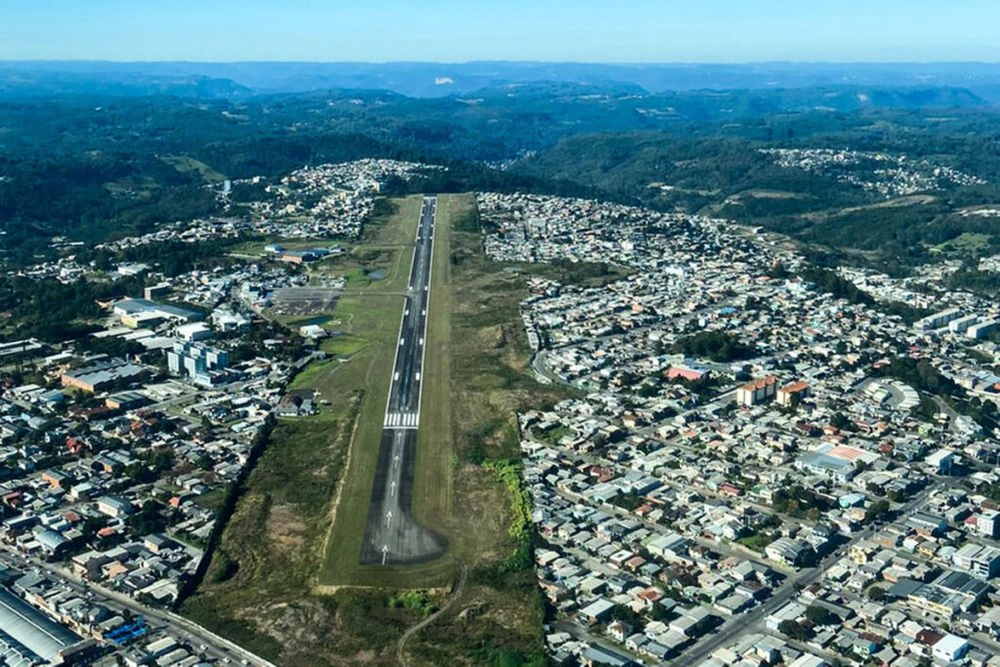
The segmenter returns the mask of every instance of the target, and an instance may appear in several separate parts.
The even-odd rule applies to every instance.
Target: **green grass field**
[[[335,245],[350,249],[354,247],[351,243],[341,241],[333,242],[327,238],[304,239],[300,238],[286,238],[278,236],[264,238],[260,240],[253,240],[245,241],[233,246],[232,250],[234,254],[267,256],[266,245],[276,243],[289,250],[301,250],[318,247],[327,247]]]
[[[216,171],[208,165],[189,156],[185,155],[166,155],[159,158],[180,173],[184,173],[197,172],[205,183],[211,184],[224,182],[225,176]]]
[[[932,252],[947,253],[974,253],[988,248],[992,237],[987,234],[965,232],[955,238],[942,244],[934,246],[930,249]]]

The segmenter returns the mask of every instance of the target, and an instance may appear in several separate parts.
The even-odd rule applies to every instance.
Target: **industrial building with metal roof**
[[[60,663],[63,653],[83,640],[67,628],[58,624],[5,589],[0,588],[0,661],[4,664],[16,664]]]

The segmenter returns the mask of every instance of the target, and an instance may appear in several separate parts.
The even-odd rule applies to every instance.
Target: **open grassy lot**
[[[941,244],[932,247],[931,252],[954,253],[965,253],[969,254],[984,250],[989,247],[992,237],[987,234],[964,232],[956,238]]]
[[[391,664],[377,656],[389,653],[404,630],[422,617],[420,611],[390,607],[391,592],[379,590],[348,590],[334,597],[311,596],[315,567],[322,559],[329,503],[343,474],[360,394],[312,419],[280,421],[273,434],[273,441],[249,480],[248,488],[226,530],[220,550],[216,552],[207,577],[199,593],[184,604],[183,613],[281,665],[327,665],[364,663]]]
[[[164,162],[172,166],[176,170],[181,173],[197,172],[206,183],[220,183],[225,180],[225,176],[216,171],[208,165],[189,156],[185,155],[167,155],[159,158]]]
[[[389,223],[366,226],[361,240],[353,244],[343,244],[350,252],[318,262],[309,269],[319,278],[334,275],[347,275],[349,286],[366,295],[371,292],[382,293],[402,293],[407,286],[417,224],[421,208],[422,197],[415,196],[394,200],[396,211]],[[369,273],[378,270],[386,271],[386,277],[376,280],[368,278]]]

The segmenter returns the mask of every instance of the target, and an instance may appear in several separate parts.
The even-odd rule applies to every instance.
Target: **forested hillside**
[[[818,247],[862,250],[852,261],[879,261],[879,256],[902,258],[904,265],[941,258],[932,250],[967,233],[980,235],[988,247],[998,235],[996,218],[961,215],[966,207],[989,206],[1000,201],[1000,126],[997,109],[969,90],[956,87],[880,87],[853,85],[772,89],[649,92],[637,84],[606,80],[587,84],[539,81],[496,86],[450,97],[414,98],[387,91],[333,90],[274,95],[218,94],[195,80],[193,89],[155,95],[143,88],[126,95],[105,89],[101,74],[78,94],[20,95],[15,87],[0,87],[0,223],[7,260],[22,264],[46,249],[54,235],[91,243],[106,237],[144,231],[164,222],[223,214],[217,194],[222,179],[276,178],[303,166],[381,156],[449,166],[420,187],[446,192],[469,190],[518,190],[593,197],[724,217],[789,234]],[[811,151],[847,151],[848,161],[836,155],[814,155]],[[405,192],[404,185],[389,183],[388,192]],[[78,71],[70,79],[88,80]]]

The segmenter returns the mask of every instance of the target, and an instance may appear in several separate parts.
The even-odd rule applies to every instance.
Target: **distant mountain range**
[[[263,95],[331,90],[384,90],[411,97],[426,98],[458,96],[524,84],[579,84],[610,93],[657,94],[682,91],[775,90],[809,89],[851,92],[862,105],[902,104],[911,107],[1000,105],[1000,63],[903,63],[881,64],[796,63],[762,63],[739,65],[684,64],[599,64],[520,62],[474,62],[458,64],[409,62],[387,63],[314,63],[252,62],[230,63],[59,61],[0,61],[0,95],[7,97],[70,94],[115,95],[167,95],[202,98],[235,99]],[[928,93],[938,89],[951,90],[949,94]]]

